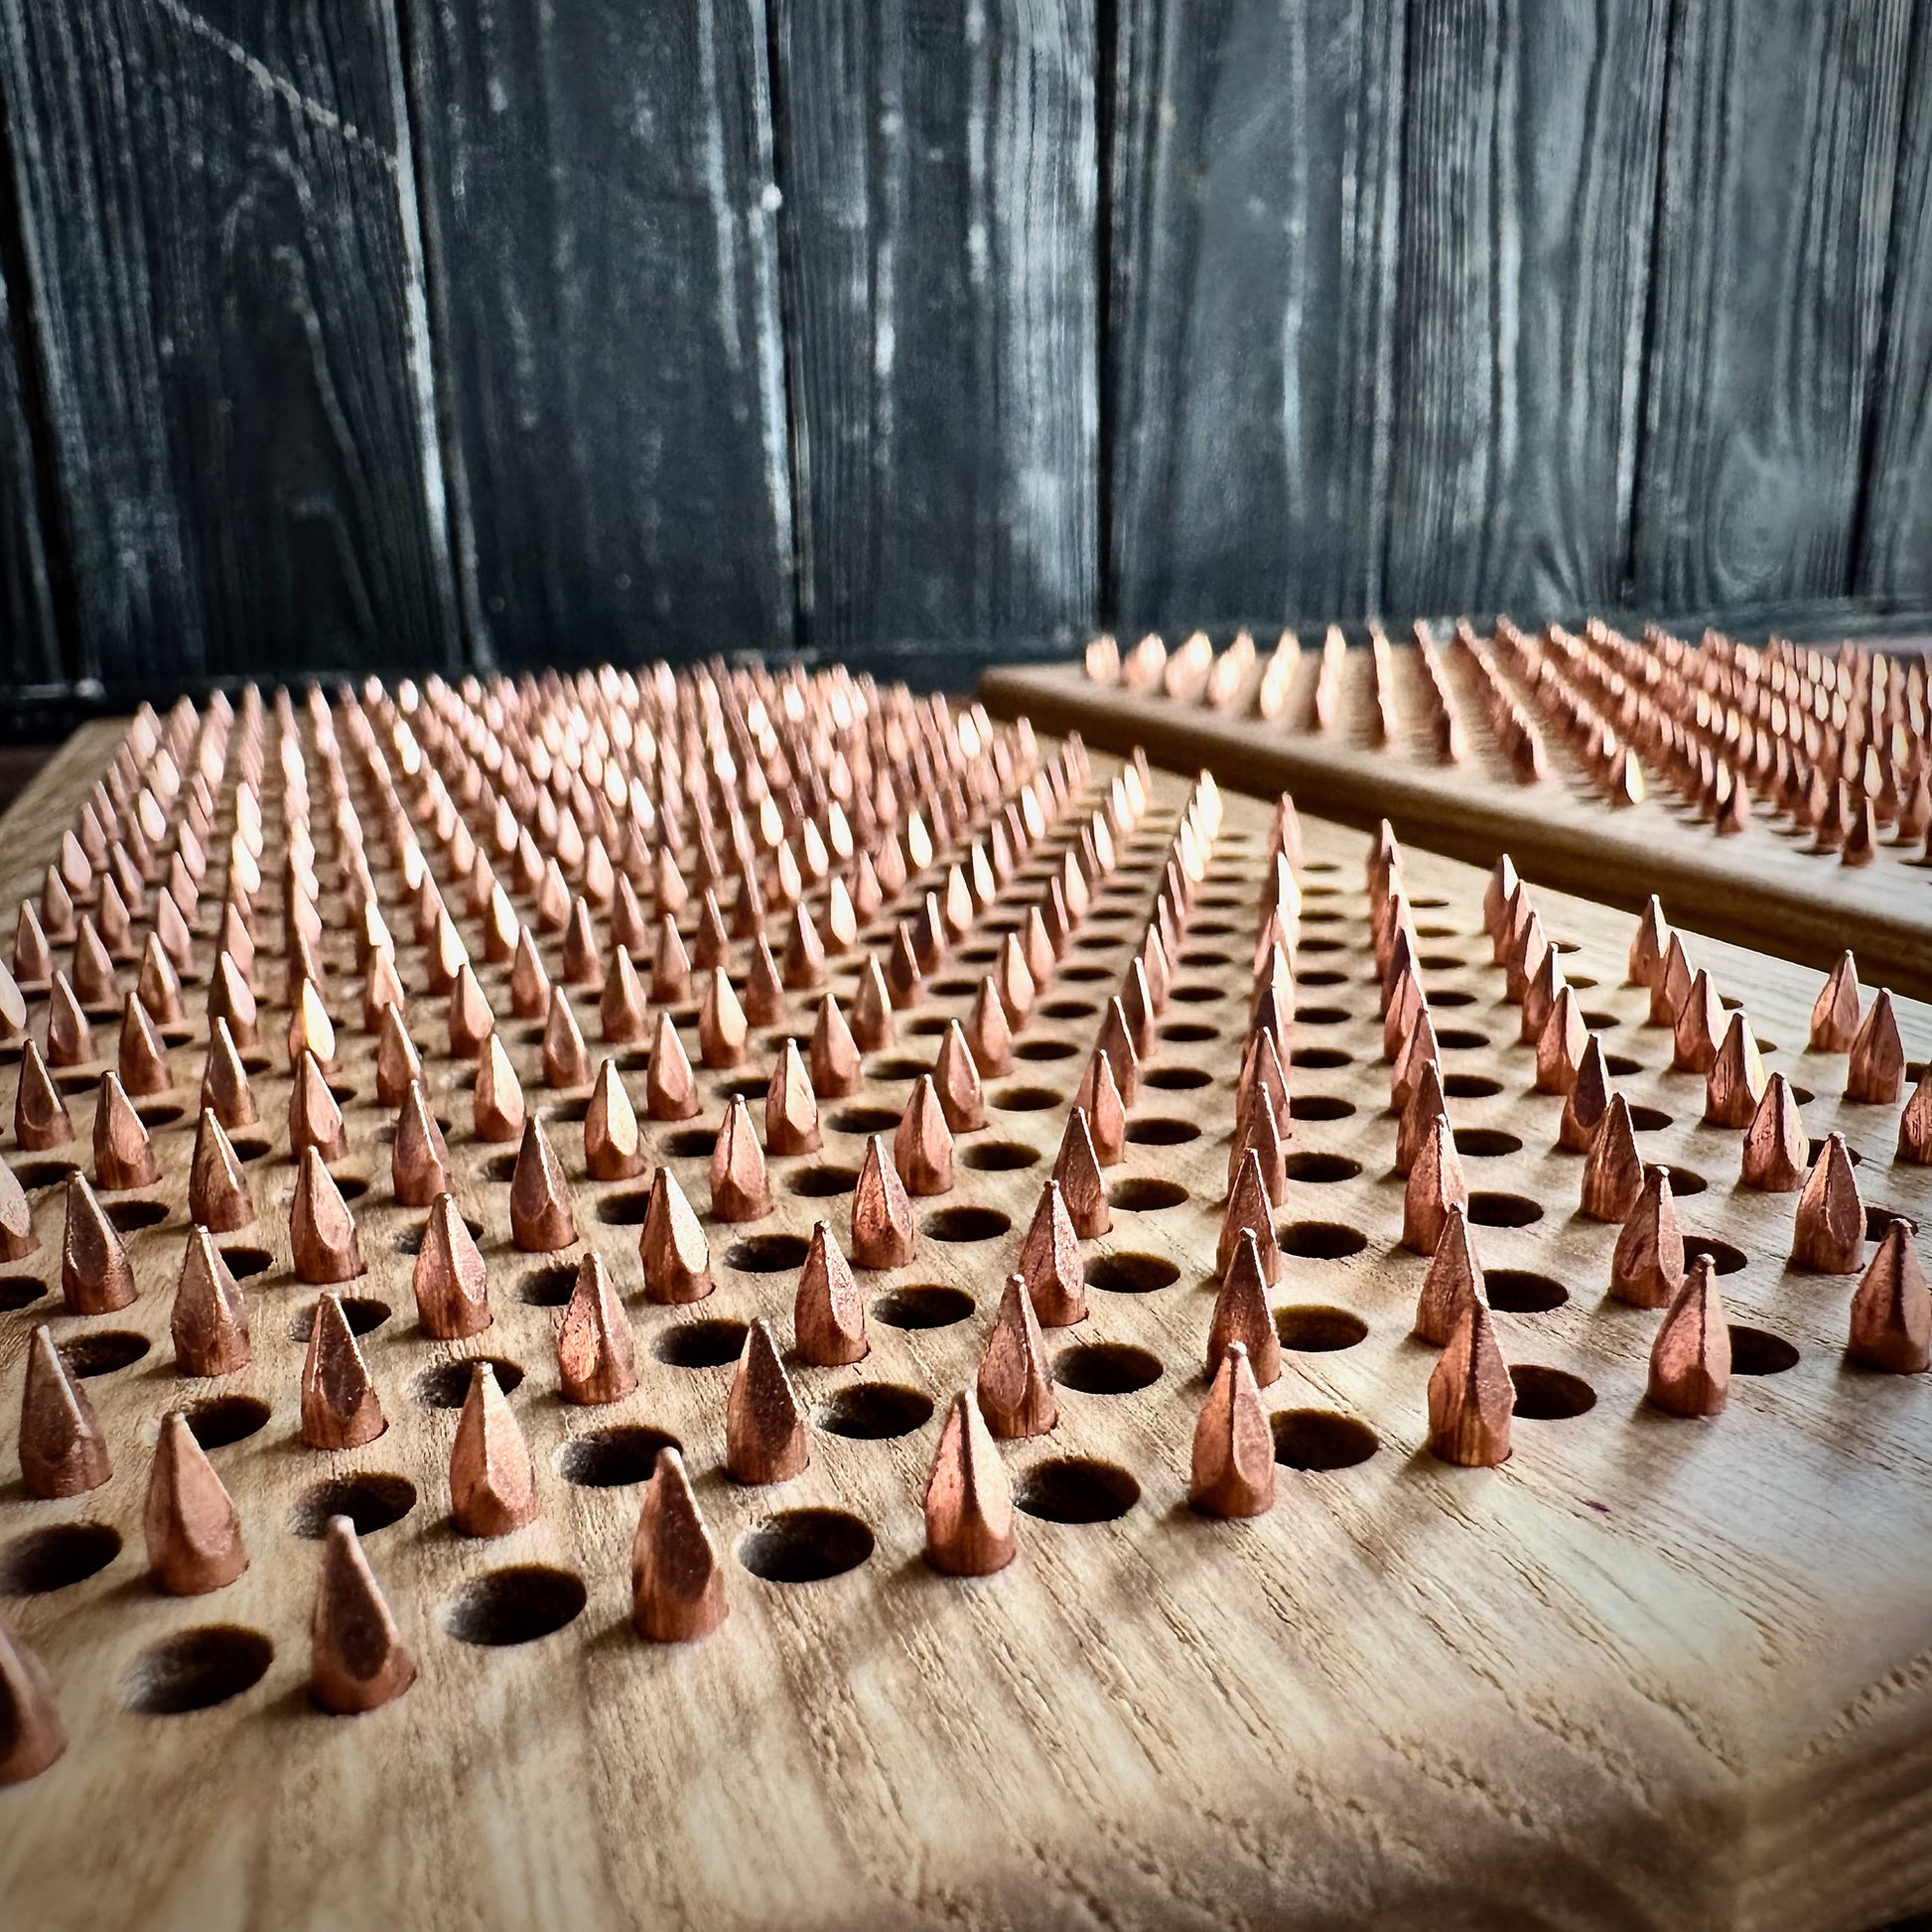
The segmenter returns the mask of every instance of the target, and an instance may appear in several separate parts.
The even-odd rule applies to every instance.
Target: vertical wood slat
[[[505,663],[789,645],[792,637],[792,509],[778,291],[764,0],[680,0],[660,6],[594,0],[553,7],[522,0],[404,0],[410,24],[412,100],[420,152],[466,621],[483,656]]]
[[[55,624],[47,553],[41,519],[35,456],[19,358],[23,350],[9,276],[0,271],[0,685],[58,684],[65,676],[64,654]]]
[[[1395,359],[1395,430],[1385,602],[1397,614],[1522,609],[1534,615],[1615,607],[1627,564],[1653,213],[1660,146],[1669,0],[1461,0],[1413,12],[1410,42]]]
[[[1097,187],[1094,0],[773,0],[780,80],[780,171],[789,236],[784,267],[801,550],[800,596],[806,636],[829,651],[883,640],[1067,638],[1092,621],[1097,597]]]
[[[234,0],[0,0],[0,65],[63,520],[69,535],[80,630],[109,686],[207,675],[452,661],[456,639],[441,472],[435,438],[411,165],[393,16],[382,0],[301,0],[261,10]]]
[[[1645,426],[1632,556],[1632,601],[1663,610],[1844,594],[1853,579],[1852,547],[1869,383],[1876,363],[1911,0],[1849,0],[1819,8],[1802,1],[1698,0],[1680,6],[1672,57]]]
[[[1402,107],[1404,15],[1402,0],[1118,0],[1110,381],[1118,415],[1111,483],[1120,622],[1128,628],[1269,615],[1324,615],[1379,608],[1391,450],[1395,242]]]

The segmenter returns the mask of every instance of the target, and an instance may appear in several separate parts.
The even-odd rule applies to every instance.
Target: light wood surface
[[[49,1296],[0,1316],[0,1415],[15,1415],[30,1329],[127,1332],[151,1344],[133,1365],[87,1382],[117,1464],[110,1485],[68,1503],[29,1502],[0,1450],[0,1557],[48,1525],[105,1523],[124,1546],[98,1575],[0,1607],[47,1663],[71,1744],[39,1780],[0,1794],[0,1917],[20,1926],[895,1927],[1558,1926],[1864,1928],[1932,1899],[1932,1387],[1844,1365],[1849,1282],[1786,1271],[1793,1197],[1736,1192],[1737,1135],[1701,1128],[1702,1080],[1678,1073],[1623,972],[1629,917],[1541,888],[1535,897],[1631,1101],[1658,1110],[1643,1150],[1709,1182],[1682,1204],[1687,1228],[1743,1254],[1721,1282],[1729,1315],[1797,1348],[1788,1371],[1738,1380],[1716,1423],[1671,1421],[1641,1407],[1653,1316],[1602,1300],[1614,1230],[1575,1216],[1580,1159],[1553,1151],[1560,1101],[1528,1093],[1531,1061],[1480,931],[1480,875],[1419,850],[1405,860],[1438,1024],[1462,1135],[1470,1186],[1535,1208],[1533,1224],[1475,1229],[1484,1266],[1550,1277],[1569,1298],[1547,1313],[1496,1315],[1506,1356],[1583,1379],[1595,1403],[1568,1420],[1518,1420],[1514,1456],[1497,1471],[1451,1469],[1427,1454],[1424,1389],[1435,1355],[1408,1334],[1425,1262],[1401,1249],[1358,832],[1309,817],[1293,1089],[1300,1100],[1278,1311],[1340,1310],[1365,1331],[1343,1349],[1290,1348],[1267,1409],[1317,1411],[1316,1440],[1375,1446],[1350,1467],[1282,1470],[1274,1512],[1238,1525],[1195,1517],[1184,1502],[1267,822],[1262,806],[1231,796],[1113,1189],[1113,1232],[1084,1245],[1093,1285],[1087,1321],[1046,1337],[1060,1380],[1056,1431],[1001,1449],[1018,1483],[1058,1458],[1089,1457],[1131,1477],[1138,1498],[1117,1520],[1074,1526],[1022,1515],[1017,1564],[976,1583],[939,1578],[922,1563],[919,1499],[947,1399],[968,1387],[1108,995],[1132,959],[1186,785],[1160,775],[1154,805],[1045,991],[947,1197],[921,1202],[917,1259],[889,1278],[860,1276],[869,1301],[927,1285],[971,1298],[967,1319],[915,1331],[874,1317],[863,1363],[794,1372],[815,1405],[853,1389],[908,1388],[936,1406],[908,1435],[866,1442],[815,1428],[809,1470],[775,1489],[741,1489],[722,1473],[727,1367],[673,1368],[656,1351],[696,1323],[766,1316],[786,1344],[797,1265],[750,1273],[732,1245],[847,1228],[847,1200],[799,1191],[864,1152],[854,1125],[895,1120],[943,1015],[963,1017],[993,941],[975,931],[939,971],[853,1100],[827,1103],[824,1151],[774,1163],[773,1213],[712,1237],[718,1293],[689,1311],[645,1305],[627,1205],[643,1184],[587,1182],[571,1097],[543,1093],[533,1037],[509,1035],[530,1099],[549,1112],[586,1237],[609,1258],[637,1334],[641,1387],[612,1410],[570,1410],[557,1398],[553,1311],[523,1294],[561,1260],[511,1250],[499,1149],[477,1145],[435,1008],[412,1014],[450,1136],[463,1210],[482,1226],[495,1324],[466,1344],[431,1343],[415,1327],[405,1238],[425,1217],[393,1206],[365,1036],[339,1010],[356,1212],[370,1274],[348,1287],[393,1311],[363,1339],[390,1426],[363,1449],[326,1456],[300,1445],[293,1319],[316,1296],[290,1279],[282,1054],[256,1080],[267,1150],[247,1165],[262,1218],[223,1246],[267,1251],[248,1292],[256,1360],[217,1387],[175,1377],[167,1337],[192,1118],[160,1126],[162,1220],[129,1237],[142,1298],[123,1313],[76,1322]],[[423,1673],[401,1701],[363,1719],[324,1718],[307,1701],[308,1618],[320,1547],[290,1529],[317,1484],[384,1475],[413,1484],[415,1506],[365,1544]],[[731,1617],[696,1646],[645,1645],[625,1621],[637,1486],[581,1487],[558,1472],[568,1446],[618,1425],[676,1435],[727,1565]],[[266,1403],[266,1426],[211,1454],[240,1508],[251,1568],[213,1596],[165,1599],[144,1579],[139,1502],[162,1414],[211,1395]],[[1849,1134],[1867,1201],[1932,1214],[1932,1171],[1891,1166],[1897,1110],[1840,1102],[1845,1060],[1802,1051],[1816,973],[1711,940],[1691,945],[1803,1088],[1808,1130]],[[418,1400],[419,1377],[480,1354],[525,1371],[509,1399],[536,1458],[541,1519],[500,1543],[450,1529],[446,1470],[457,1415]],[[259,1633],[274,1649],[261,1680],[214,1708],[163,1718],[126,1708],[149,1647],[207,1624]],[[482,1578],[523,1564],[582,1580],[584,1612],[539,1641],[486,1649],[450,1634],[450,1606]],[[858,1569],[811,1585],[763,1582],[738,1560],[759,1523],[808,1506],[851,1514],[877,1541]],[[12,905],[113,739],[96,727],[0,826],[0,872]],[[706,1141],[739,1077],[767,1074],[773,1037],[806,1029],[804,995],[734,1075],[703,1074],[700,1119],[643,1132],[702,1208]],[[1144,1349],[1159,1375],[1130,1394],[1082,1392],[1076,1350]],[[34,1193],[41,1253],[3,1274],[59,1283],[60,1188]],[[933,1220],[968,1208],[1012,1224],[983,1241],[935,1240]],[[1932,1051],[1932,1011],[1899,1002],[1913,1061]],[[189,988],[194,1036],[173,1054],[184,1085],[200,1075],[200,988]],[[995,907],[997,927],[1043,887],[1037,859]],[[69,1096],[84,1149],[92,1101]]]
[[[1463,764],[1444,765],[1427,746],[1413,646],[1392,648],[1403,738],[1388,751],[1374,747],[1367,724],[1372,703],[1368,652],[1344,656],[1340,714],[1329,733],[1306,728],[1321,652],[1305,646],[1288,701],[1274,721],[1261,721],[1241,702],[1226,710],[1090,681],[1079,664],[999,666],[981,679],[981,696],[997,716],[1030,715],[1045,731],[1080,731],[1089,742],[1119,751],[1143,744],[1158,760],[1178,768],[1211,767],[1223,781],[1266,794],[1288,787],[1309,807],[1365,827],[1387,816],[1404,839],[1487,866],[1507,850],[1527,877],[1631,908],[1655,891],[1670,904],[1694,907],[1706,930],[1813,965],[1829,966],[1848,945],[1873,982],[1932,996],[1932,870],[1919,862],[1919,848],[1882,844],[1872,866],[1861,870],[1805,849],[1804,837],[1756,819],[1739,834],[1723,838],[1676,798],[1654,794],[1635,806],[1612,811],[1554,733],[1544,734],[1551,773],[1532,785],[1518,783],[1488,737],[1467,687],[1454,686],[1472,745]]]

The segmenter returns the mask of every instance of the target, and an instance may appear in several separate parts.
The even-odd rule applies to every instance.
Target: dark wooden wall
[[[975,651],[1052,648],[1089,628],[1512,610],[1864,614],[1932,608],[1932,0],[0,0],[0,604],[6,696],[132,691],[241,673],[795,647],[867,656],[910,641],[957,668]]]

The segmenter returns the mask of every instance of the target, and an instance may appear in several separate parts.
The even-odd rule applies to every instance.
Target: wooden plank
[[[788,646],[792,637],[792,513],[776,268],[775,212],[764,0],[692,0],[644,9],[613,0],[558,7],[522,0],[409,0],[411,98],[417,134],[466,624],[483,657],[514,664],[657,651]]]
[[[1392,456],[1392,371],[1405,8],[1396,0],[1243,0],[1171,6],[1127,0],[1118,8],[1108,330],[1110,344],[1112,549],[1120,622],[1128,628],[1380,609]]]
[[[1772,598],[1841,595],[1852,585],[1854,525],[1870,380],[1875,368],[1911,0],[1863,0],[1823,8],[1788,0],[1767,7],[1721,2],[1680,7],[1670,55],[1664,174],[1630,602],[1666,610]]]
[[[345,1024],[337,1043],[365,1275],[349,1283],[388,1427],[361,1449],[322,1454],[299,1439],[300,1320],[317,1296],[291,1272],[280,1008],[264,1010],[260,1126],[240,1135],[259,1219],[221,1239],[247,1273],[254,1360],[218,1383],[174,1374],[169,1325],[193,1117],[155,1120],[163,1181],[116,1196],[142,1296],[109,1317],[61,1311],[59,1157],[35,1158],[37,1252],[6,1267],[0,1382],[11,1415],[33,1326],[95,1358],[85,1385],[115,1464],[109,1483],[61,1502],[0,1488],[5,1617],[45,1659],[70,1741],[41,1777],[0,1794],[0,1885],[19,1921],[51,1932],[123,1921],[309,1923],[458,1928],[1114,1926],[1132,1932],[1363,1921],[1394,1928],[1603,1922],[1658,1932],[1857,1932],[1932,1901],[1932,1703],[1921,1662],[1932,1571],[1932,1417],[1920,1379],[1854,1371],[1843,1360],[1851,1283],[1787,1268],[1794,1197],[1735,1187],[1737,1134],[1702,1125],[1703,1081],[1681,1073],[1625,972],[1629,918],[1538,888],[1533,898],[1640,1115],[1642,1152],[1681,1175],[1685,1233],[1717,1246],[1725,1311],[1776,1372],[1734,1374],[1725,1415],[1691,1424],[1643,1403],[1655,1316],[1604,1297],[1616,1228],[1574,1213],[1580,1183],[1480,927],[1481,876],[1424,851],[1404,855],[1500,1344],[1526,1393],[1501,1469],[1452,1469],[1427,1451],[1426,1385],[1438,1356],[1409,1333],[1426,1259],[1405,1250],[1359,835],[1308,814],[1284,1273],[1266,1300],[1286,1347],[1262,1403],[1284,1447],[1272,1512],[1242,1523],[1196,1516],[1185,1497],[1266,852],[1267,808],[1229,798],[1109,1189],[1112,1228],[1081,1243],[1089,1314],[1045,1336],[1058,1422],[998,1451],[1023,1496],[1014,1566],[987,1580],[943,1579],[922,1563],[919,1495],[947,1400],[969,1388],[1109,994],[1135,955],[1187,787],[1165,774],[1026,1025],[946,1194],[922,1201],[912,1267],[860,1275],[871,1352],[849,1369],[791,1366],[812,1421],[810,1466],[774,1488],[736,1484],[722,1469],[729,1364],[676,1366],[672,1336],[761,1316],[788,1339],[797,1269],[767,1264],[825,1215],[842,1237],[868,1110],[896,1114],[1010,919],[1038,902],[1099,778],[922,988],[812,1155],[773,1158],[773,1209],[756,1225],[706,1224],[718,1285],[698,1309],[657,1307],[637,1294],[636,1182],[590,1181],[575,1121],[584,1093],[543,1089],[525,1028],[509,1043],[568,1174],[585,1240],[563,1255],[521,1254],[509,1240],[501,1154],[469,1135],[465,1083],[426,1005],[415,1029],[449,1133],[454,1192],[481,1234],[494,1320],[467,1342],[433,1342],[412,1319],[411,1267],[424,1212],[394,1203],[366,1033]],[[700,1643],[647,1645],[626,1624],[638,1485],[596,1435],[628,1429],[676,1436],[723,1562],[730,1617]],[[366,1515],[365,1552],[421,1669],[401,1702],[351,1721],[319,1714],[305,1695],[318,1547],[305,1532],[329,1483]],[[1932,1217],[1932,1171],[1891,1164],[1896,1109],[1842,1100],[1845,1059],[1803,1047],[1817,975],[1688,934],[1687,944],[1804,1089],[1807,1130],[1849,1134],[1866,1201]],[[213,1594],[166,1597],[146,1579],[142,1499],[161,1416],[208,1399],[231,1404],[209,1459],[237,1505],[250,1567]],[[482,1355],[522,1371],[506,1400],[530,1449],[541,1515],[503,1540],[458,1535],[448,1517],[454,1412],[425,1400]],[[637,1342],[639,1389],[597,1411],[559,1399],[553,1274],[592,1246],[606,1256]],[[705,1138],[816,998],[793,992],[744,1067],[703,1073],[697,1119],[642,1125],[644,1151],[705,1202]],[[866,1531],[865,1560],[813,1583],[757,1574],[760,1528],[805,1507]],[[6,833],[43,859],[91,773],[78,763]],[[880,1305],[912,1289],[970,1311],[945,1326],[897,1326]],[[195,999],[172,1055],[191,1090],[206,1035]],[[346,921],[331,915],[322,943],[337,985],[354,980]],[[166,1671],[163,1645],[199,1629],[212,1669]],[[1054,1474],[1099,1521],[1052,1520],[1041,1498]],[[261,904],[269,981],[280,857],[271,844]],[[1908,1052],[1932,1046],[1932,1010],[1899,1003]],[[448,876],[449,906],[481,961],[481,936]],[[979,1221],[975,1239],[936,1239],[940,1215]]]
[[[1621,811],[1605,807],[1569,749],[1549,733],[1550,776],[1530,787],[1514,782],[1465,693],[1460,710],[1473,744],[1467,763],[1449,767],[1435,760],[1408,674],[1413,646],[1393,653],[1403,674],[1406,742],[1387,751],[1372,745],[1368,728],[1368,652],[1349,652],[1344,661],[1343,725],[1328,734],[1303,729],[1319,653],[1306,651],[1290,706],[1275,723],[1151,694],[1092,684],[1078,665],[1013,666],[988,673],[980,695],[999,716],[1029,715],[1045,730],[1081,732],[1091,743],[1121,752],[1139,745],[1171,767],[1211,769],[1226,782],[1271,795],[1288,788],[1312,809],[1366,827],[1386,816],[1405,839],[1487,866],[1506,851],[1525,875],[1630,908],[1657,892],[1673,915],[1691,916],[1714,934],[1826,968],[1850,945],[1871,977],[1922,997],[1932,996],[1932,877],[1918,862],[1917,846],[1882,845],[1872,865],[1860,871],[1805,849],[1758,815],[1738,836],[1719,838],[1674,798],[1658,794]]]
[[[0,249],[0,659],[6,664],[6,685],[60,684],[67,674],[54,615],[35,455],[19,360],[25,351],[16,311],[18,299],[11,285],[18,257]]]
[[[1001,0],[962,9],[954,0],[774,0],[781,99],[780,176],[787,203],[786,298],[801,534],[800,592],[805,633],[815,647],[833,652],[895,638],[920,641],[1074,634],[1098,605],[1095,18],[1093,0]]]
[[[392,13],[374,0],[303,0],[262,13],[231,0],[79,0],[57,8],[10,0],[0,8],[0,58],[58,480],[85,649],[104,678],[162,681],[230,672],[451,661],[455,635],[440,464],[435,443],[411,169]]]
[[[1508,609],[1532,617],[1615,604],[1627,564],[1670,0],[1604,8],[1591,0],[1521,6],[1498,0],[1463,0],[1418,13],[1409,43],[1394,365],[1395,405],[1383,609],[1407,614]]]
[[[1915,12],[1895,188],[1892,199],[1883,345],[1870,406],[1866,464],[1861,479],[1859,532],[1852,585],[1855,593],[1922,600],[1932,595],[1932,10],[1921,4]]]

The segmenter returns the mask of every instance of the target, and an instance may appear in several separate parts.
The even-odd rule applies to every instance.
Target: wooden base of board
[[[1821,968],[1852,947],[1865,977],[1919,997],[1932,996],[1932,871],[1906,854],[1863,871],[1802,851],[1792,839],[1762,822],[1721,839],[1689,809],[1658,798],[1612,811],[1579,773],[1559,769],[1533,786],[1517,785],[1498,762],[1450,766],[1375,750],[1348,707],[1329,734],[1297,729],[1303,700],[1294,694],[1275,723],[1090,680],[1076,664],[1000,667],[983,676],[980,697],[997,716],[1030,715],[1042,731],[1080,732],[1089,744],[1121,753],[1143,745],[1154,759],[1174,769],[1210,768],[1219,780],[1264,795],[1290,789],[1305,807],[1361,827],[1387,818],[1403,840],[1486,866],[1507,850],[1525,876],[1632,909],[1657,893],[1672,915],[1694,920],[1703,930]],[[1305,653],[1304,680],[1313,678],[1317,653]]]

